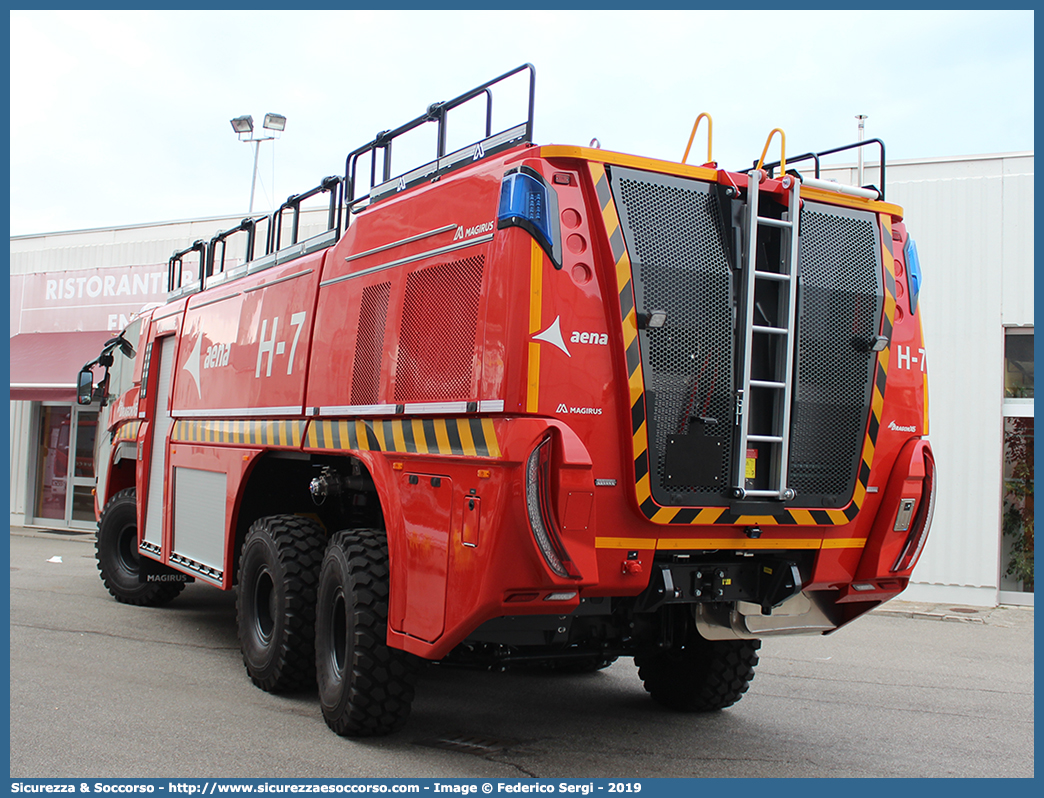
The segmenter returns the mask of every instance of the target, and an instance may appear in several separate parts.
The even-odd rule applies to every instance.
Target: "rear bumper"
[[[929,504],[935,466],[928,442],[912,438],[901,449],[887,478],[875,472],[874,484],[888,484],[850,518],[835,510],[845,524],[817,523],[819,511],[791,510],[794,523],[780,524],[773,517],[736,516],[723,523],[727,508],[714,508],[685,526],[656,524],[640,515],[624,484],[611,489],[595,485],[594,467],[585,447],[569,427],[558,420],[527,417],[495,421],[502,457],[490,470],[493,493],[482,492],[482,504],[495,514],[483,517],[478,546],[458,546],[464,527],[451,533],[444,620],[439,631],[422,640],[407,625],[391,630],[391,643],[423,657],[440,659],[491,618],[528,615],[567,616],[575,612],[583,599],[608,598],[636,613],[654,613],[665,603],[689,605],[704,637],[753,637],[831,631],[903,592],[916,559],[896,570],[905,549],[922,541],[931,518],[919,511]],[[558,540],[574,568],[564,577],[549,564],[529,520],[526,460],[546,440],[552,440],[552,472],[547,503]],[[899,518],[904,499],[915,502],[909,524]],[[407,605],[422,597],[407,590]]]

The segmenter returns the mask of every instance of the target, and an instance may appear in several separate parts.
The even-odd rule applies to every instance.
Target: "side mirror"
[[[123,331],[116,336],[106,341],[103,347],[103,352],[110,352],[118,346],[122,354],[127,357],[133,359],[136,353],[134,347],[123,336]]]
[[[93,374],[92,370],[88,368],[84,368],[79,373],[77,387],[77,403],[80,405],[88,405],[92,403],[93,387]]]
[[[120,350],[123,355],[131,359],[135,357],[136,353],[134,348],[130,343],[130,342],[123,338],[121,332],[119,343]]]

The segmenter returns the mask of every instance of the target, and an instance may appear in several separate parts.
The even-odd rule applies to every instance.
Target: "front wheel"
[[[658,652],[634,657],[645,688],[656,702],[671,709],[688,712],[703,712],[723,709],[736,703],[747,690],[757,663],[760,640],[705,640],[692,629],[680,650]]]
[[[328,544],[320,573],[316,614],[316,671],[322,712],[327,725],[339,735],[358,737],[384,735],[398,730],[404,725],[410,712],[420,659],[387,645],[389,578],[387,547],[384,534],[375,530],[341,530]]]
[[[113,597],[123,603],[142,606],[158,606],[168,603],[184,589],[185,583],[180,581],[146,581],[143,577],[145,565],[139,551],[136,500],[136,492],[133,487],[116,493],[106,505],[101,514],[96,541],[96,559],[103,583]],[[172,575],[178,573],[158,563],[149,563],[149,572],[157,576]]]

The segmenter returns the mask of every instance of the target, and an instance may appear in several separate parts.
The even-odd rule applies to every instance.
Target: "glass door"
[[[81,409],[77,406],[44,404],[40,406],[36,468],[35,493],[33,505],[34,524],[89,529],[95,525],[93,492],[95,485],[93,450],[99,414],[96,409]]]
[[[67,520],[69,441],[72,434],[72,407],[67,405],[61,406],[44,405],[41,409],[39,428],[40,432],[37,459],[36,497],[34,515],[37,522],[57,522],[66,526]]]
[[[72,475],[72,490],[69,499],[69,521],[72,526],[86,525],[92,529],[96,522],[94,512],[94,491],[96,483],[94,465],[95,438],[97,431],[99,414],[97,410],[89,409],[81,409],[77,407],[74,413],[76,422],[74,439],[75,463]]]

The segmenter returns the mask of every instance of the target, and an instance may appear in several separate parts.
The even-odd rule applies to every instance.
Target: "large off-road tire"
[[[635,657],[635,663],[639,668],[639,677],[654,700],[671,709],[689,712],[701,712],[718,710],[731,706],[743,696],[754,676],[754,668],[758,661],[757,651],[760,647],[760,640],[707,640],[692,631],[680,651],[664,651]]]
[[[267,692],[302,690],[314,686],[314,636],[316,589],[325,542],[321,524],[310,519],[291,515],[275,515],[262,518],[252,524],[245,539],[240,557],[237,603],[237,621],[244,664],[253,682]]]
[[[134,487],[117,492],[106,505],[101,514],[96,541],[96,559],[103,583],[113,597],[118,601],[129,604],[143,606],[160,606],[170,601],[184,589],[185,582],[142,582],[141,575],[145,565],[138,551],[138,534],[136,512],[136,493]],[[163,565],[149,563],[149,570],[160,575],[167,570]]]
[[[423,660],[387,645],[389,574],[386,539],[383,532],[360,529],[339,531],[330,541],[323,561],[318,590],[316,632],[316,669],[321,707],[326,724],[339,735],[358,737],[384,735],[400,729],[405,723],[410,712],[417,674]]]

